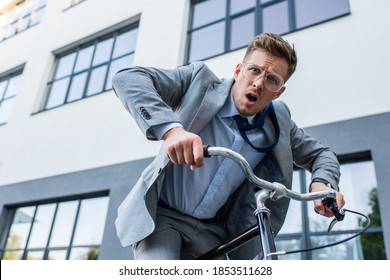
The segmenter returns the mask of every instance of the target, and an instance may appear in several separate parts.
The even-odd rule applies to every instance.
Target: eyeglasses
[[[284,81],[282,77],[277,74],[273,73],[267,73],[264,80],[265,87],[272,92],[276,92],[280,90],[283,86],[284,85]],[[249,63],[250,64],[244,64],[244,67],[242,73],[245,78],[250,81],[253,82],[261,78],[263,74],[265,71],[259,66],[258,65]]]

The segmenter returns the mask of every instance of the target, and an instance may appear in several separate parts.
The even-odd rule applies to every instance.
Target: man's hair
[[[257,36],[250,42],[248,46],[244,58],[244,62],[248,56],[254,51],[258,49],[261,49],[268,52],[273,55],[282,58],[286,60],[289,66],[288,73],[288,79],[293,74],[296,68],[297,64],[297,58],[296,53],[293,46],[292,46],[285,40],[280,36],[276,34],[272,33],[264,33]]]

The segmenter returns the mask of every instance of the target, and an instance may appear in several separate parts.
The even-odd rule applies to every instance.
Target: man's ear
[[[241,70],[242,64],[240,63],[238,64],[237,64],[235,69],[234,72],[234,80],[236,80]]]
[[[276,94],[274,98],[275,99],[279,98],[283,93],[285,91],[286,87],[284,85]]]

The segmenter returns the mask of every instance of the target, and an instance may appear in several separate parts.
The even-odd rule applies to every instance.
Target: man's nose
[[[262,88],[264,84],[264,76],[266,75],[262,74],[259,78],[254,81],[253,82],[253,86],[254,86],[258,89],[262,89]]]

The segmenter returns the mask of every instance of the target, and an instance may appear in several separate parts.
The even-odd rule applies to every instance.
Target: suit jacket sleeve
[[[149,140],[160,140],[151,132],[150,128],[154,126],[175,122],[181,122],[173,111],[180,103],[194,79],[205,65],[199,62],[169,70],[163,69],[139,67],[135,67],[122,70],[115,75],[112,82],[113,88],[116,94],[135,120],[142,131]]]
[[[307,170],[311,173],[312,180],[317,178],[329,182],[335,190],[339,190],[338,186],[340,174],[338,161],[335,153],[330,150],[330,148],[324,145],[319,141],[306,133],[304,129],[298,127],[292,119],[291,121],[290,137],[293,160],[296,165]],[[284,107],[288,110],[287,106]]]

